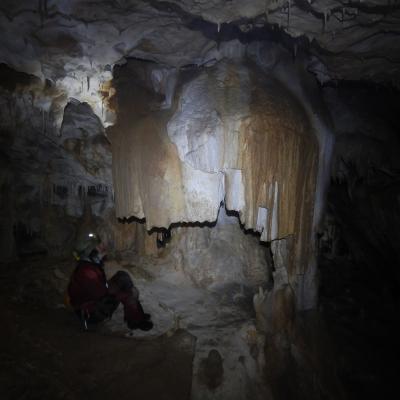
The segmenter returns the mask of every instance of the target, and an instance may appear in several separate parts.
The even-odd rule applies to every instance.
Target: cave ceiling
[[[174,67],[189,65],[202,65],[219,58],[218,52],[220,44],[235,39],[242,43],[258,40],[271,40],[278,41],[291,49],[295,55],[299,48],[306,48],[311,60],[309,68],[323,82],[337,79],[362,80],[399,85],[400,45],[400,3],[396,0],[341,1],[337,0],[183,0],[179,1],[133,0],[94,1],[86,0],[25,0],[15,1],[3,0],[0,4],[0,23],[2,30],[0,41],[0,61],[15,69],[50,81],[67,90],[68,96],[88,101],[99,116],[101,106],[97,91],[111,78],[112,66],[130,57],[148,60]],[[103,121],[106,125],[112,123],[112,116],[103,116]]]

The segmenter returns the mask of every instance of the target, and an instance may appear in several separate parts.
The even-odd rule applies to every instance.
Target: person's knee
[[[133,288],[134,286],[131,278],[127,272],[123,271],[117,271],[117,273],[110,279],[109,283],[114,285],[118,287],[119,290],[123,291],[127,291]]]

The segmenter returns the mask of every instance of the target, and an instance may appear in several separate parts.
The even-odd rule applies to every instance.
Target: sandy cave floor
[[[4,289],[0,294],[3,323],[0,344],[0,385],[2,389],[1,399],[108,399],[112,398],[129,399],[142,395],[149,399],[242,399],[263,397],[266,393],[260,382],[263,359],[259,350],[262,346],[255,328],[251,305],[251,297],[239,284],[211,291],[194,287],[169,265],[163,265],[150,259],[140,259],[135,262],[107,262],[106,273],[110,276],[121,268],[131,274],[140,292],[143,306],[152,315],[155,326],[151,332],[130,331],[125,327],[121,306],[114,314],[111,320],[84,333],[75,315],[63,307],[63,293],[75,264],[70,261],[30,261],[0,267],[0,276]],[[217,358],[207,357],[212,349]]]

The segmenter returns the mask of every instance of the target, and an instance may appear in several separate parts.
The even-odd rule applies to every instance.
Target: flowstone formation
[[[151,83],[154,66],[135,65],[142,73],[136,73],[136,83],[132,83],[133,65],[116,75],[116,88],[118,103],[118,121],[111,131],[117,217],[145,218],[147,229],[168,228],[171,224],[193,222],[199,223],[216,221],[221,202],[225,202],[228,210],[237,212],[244,228],[259,232],[263,242],[291,236],[295,238],[288,252],[288,274],[294,287],[298,284],[296,278],[307,270],[310,254],[311,230],[313,217],[318,154],[317,140],[303,107],[283,84],[259,71],[256,67],[239,63],[222,62],[212,67],[188,71],[179,77],[171,109],[163,110]],[[126,75],[131,76],[131,85],[127,85]]]

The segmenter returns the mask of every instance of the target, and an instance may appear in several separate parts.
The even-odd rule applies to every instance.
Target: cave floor
[[[63,306],[63,294],[74,265],[73,261],[45,261],[38,259],[0,266],[0,309],[3,324],[0,333],[0,398],[5,400],[42,399],[129,399],[141,396],[148,399],[182,399],[201,400],[290,398],[270,395],[275,386],[266,387],[265,377],[260,371],[272,361],[264,359],[264,344],[257,333],[251,307],[251,295],[240,285],[226,286],[212,291],[194,287],[181,280],[181,274],[162,260],[139,259],[134,262],[111,262],[106,265],[106,274],[111,275],[120,268],[130,272],[141,294],[141,300],[146,311],[151,313],[156,327],[150,332],[129,331],[123,322],[122,308],[118,309],[111,320],[85,333],[74,314]],[[383,309],[373,297],[371,301],[377,311],[369,315],[373,307],[363,302],[368,313],[361,319],[353,314],[357,304],[349,308],[348,303],[355,295],[338,281],[336,290],[336,262],[331,273],[324,272],[321,297],[330,337],[334,339],[339,378],[349,399],[364,398],[379,398],[381,394],[389,394],[396,379],[398,327],[392,321],[396,313]],[[311,324],[305,337],[315,344],[320,334]],[[296,373],[285,369],[283,386],[292,381]],[[211,362],[209,355],[211,350],[217,350],[220,356],[220,364]],[[295,393],[291,398],[308,398]],[[324,366],[316,363],[316,371]],[[334,292],[328,293],[326,284]]]
[[[7,269],[2,268],[1,279],[3,286],[0,305],[3,324],[0,335],[0,383],[2,399],[109,399],[113,398],[124,399],[139,398],[156,399],[186,399],[190,397],[195,337],[180,329],[176,330],[170,335],[161,335],[152,340],[130,338],[100,330],[84,332],[73,314],[58,305],[56,301],[60,301],[54,288],[50,286],[48,291],[43,291],[45,282],[39,280],[48,266],[42,266],[34,281],[29,281],[30,272],[40,267],[37,263],[23,265],[12,265],[12,273],[4,273]],[[20,281],[13,281],[19,275]]]
[[[1,399],[113,399],[130,399],[140,397],[150,399],[187,399],[190,395],[192,372],[193,348],[194,338],[184,331],[177,331],[170,338],[164,337],[149,341],[131,340],[122,337],[107,335],[96,332],[84,332],[78,329],[71,315],[62,310],[47,310],[1,301],[1,312],[3,323],[0,343],[1,363],[0,383],[2,390]]]
[[[155,326],[151,332],[129,331],[123,322],[123,314],[121,306],[108,322],[84,332],[74,314],[63,306],[63,293],[74,265],[71,261],[44,262],[34,261],[1,266],[0,277],[4,289],[0,295],[3,326],[0,335],[0,384],[2,388],[2,399],[108,399],[112,398],[127,399],[142,395],[149,399],[233,399],[258,398],[266,394],[259,382],[258,370],[262,352],[257,350],[259,345],[253,319],[249,315],[249,299],[240,287],[224,288],[223,292],[210,293],[179,282],[174,274],[168,273],[169,280],[160,279],[156,271],[151,272],[131,265],[122,266],[115,262],[106,266],[106,274],[111,275],[117,270],[123,268],[131,273],[141,294],[141,300],[145,310],[151,313]],[[211,349],[218,350],[224,367],[209,361],[207,357]]]

